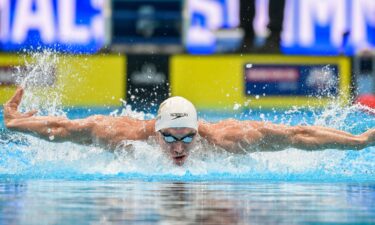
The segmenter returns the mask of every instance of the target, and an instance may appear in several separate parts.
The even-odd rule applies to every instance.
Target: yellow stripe
[[[250,102],[249,107],[255,107],[282,108],[294,106],[325,106],[329,100],[327,99],[320,100],[315,98],[299,97],[265,97],[261,96],[257,99],[245,95],[244,65],[248,63],[261,64],[281,64],[313,65],[320,64],[337,64],[339,69],[340,81],[340,96],[344,104],[348,102],[350,95],[350,62],[348,58],[344,57],[316,57],[294,56],[259,55],[225,55],[203,56],[178,55],[171,58],[170,69],[170,79],[172,95],[184,96],[189,99],[200,109],[210,109],[231,110],[236,103],[243,105]]]
[[[40,88],[40,91],[45,92],[54,91],[62,96],[62,102],[64,106],[121,106],[120,98],[124,98],[125,94],[126,81],[125,77],[126,69],[126,59],[124,56],[112,55],[99,56],[101,55],[88,56],[84,55],[80,56],[76,56],[60,55],[56,67],[56,82],[54,86]],[[25,58],[21,55],[0,55],[0,66],[19,66],[25,64]],[[9,86],[0,86],[0,102],[3,103],[13,94],[15,87]],[[27,57],[26,60],[31,63],[33,60]]]

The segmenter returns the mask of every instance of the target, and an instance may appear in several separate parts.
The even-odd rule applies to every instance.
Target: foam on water
[[[96,146],[84,146],[71,143],[53,143],[31,136],[13,132],[2,129],[0,133],[0,177],[88,179],[100,179],[115,178],[119,179],[194,180],[266,180],[275,181],[279,180],[298,181],[375,181],[375,147],[370,147],[361,151],[342,151],[333,149],[323,151],[309,152],[291,148],[278,152],[260,152],[237,155],[216,149],[202,142],[193,149],[186,163],[182,166],[176,166],[162,152],[158,145],[153,140],[145,141],[127,141],[125,144],[132,147],[120,148],[112,152]],[[371,115],[361,111],[372,111],[358,105],[343,107],[334,102],[324,110],[294,108],[283,113],[275,111],[271,113],[261,112],[242,113],[239,119],[254,119],[294,125],[299,124],[311,124],[327,126],[348,131],[357,134],[375,126],[375,118]],[[26,70],[19,70],[17,74],[19,84],[25,88],[25,96],[20,107],[23,111],[38,109],[42,115],[66,115],[61,105],[60,89],[42,93],[36,88],[44,85],[48,86],[53,66],[59,60],[63,60],[62,56],[46,52],[47,53],[31,55],[35,63],[27,64]],[[132,111],[130,106],[125,105],[122,111],[118,110],[111,112],[111,116],[129,116],[141,119],[149,119],[155,117],[150,114]],[[240,115],[240,105],[233,106]],[[206,116],[206,120],[216,120],[217,118]]]
[[[1,143],[0,162],[0,174],[12,176],[46,178],[104,178],[117,177],[128,178],[139,177],[149,179],[171,179],[210,179],[293,180],[317,180],[321,181],[344,180],[374,180],[375,175],[374,168],[375,151],[372,147],[358,152],[350,151],[329,150],[316,152],[307,152],[295,149],[289,149],[279,152],[255,153],[243,155],[237,155],[216,151],[210,147],[201,148],[200,146],[193,150],[185,165],[180,167],[173,164],[156,145],[138,141],[128,142],[133,144],[134,151],[118,150],[113,153],[98,147],[82,146],[70,143],[51,143],[28,135],[26,143],[15,143],[11,141],[7,143]]]

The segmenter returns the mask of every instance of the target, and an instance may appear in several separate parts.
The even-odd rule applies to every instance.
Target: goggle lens
[[[173,143],[178,141],[182,141],[183,143],[188,144],[192,142],[193,140],[193,136],[194,138],[195,134],[190,134],[185,136],[181,138],[178,138],[174,136],[169,134],[165,134],[161,132],[161,133],[163,136],[165,142],[168,143]]]

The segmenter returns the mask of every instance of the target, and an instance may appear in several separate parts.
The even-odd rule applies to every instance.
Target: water
[[[174,224],[359,224],[375,224],[375,147],[370,147],[360,151],[341,151],[333,148],[324,151],[308,152],[290,148],[283,151],[237,155],[218,151],[209,146],[199,145],[193,150],[185,164],[181,167],[174,165],[155,144],[138,141],[129,141],[133,146],[133,151],[119,149],[114,152],[95,146],[83,146],[71,143],[52,143],[35,137],[7,131],[4,127],[1,107],[0,110],[0,224]],[[332,104],[323,110],[295,108],[287,111],[244,110],[240,104],[234,104],[233,113],[199,112],[200,118],[210,121],[232,118],[243,120],[260,120],[292,125],[311,124],[327,126],[358,134],[375,127],[375,117],[357,106],[342,107],[333,100]],[[101,108],[87,108],[65,109],[61,106],[60,90],[46,92],[34,90],[33,86],[48,86],[51,81],[49,72],[58,58],[54,54],[48,53],[36,54],[36,64],[26,64],[26,71],[18,71],[19,84],[27,87],[20,110],[38,109],[40,114],[59,115],[66,115],[70,118],[80,118],[95,114],[116,115],[126,115],[138,118],[150,119],[153,115],[134,112],[127,106],[123,109]]]
[[[0,200],[2,224],[148,224],[307,224],[335,223],[369,224],[374,222],[374,197],[375,186],[369,184],[347,183],[339,183],[335,184],[323,183],[224,182],[175,182],[171,181],[151,182],[116,180],[97,181],[71,180],[27,180],[29,181],[5,182],[0,183],[1,196]]]
[[[314,152],[307,152],[296,149],[292,149],[271,153],[256,153],[245,155],[234,155],[221,152],[214,152],[203,155],[198,152],[192,156],[182,168],[170,163],[157,147],[141,142],[134,142],[136,153],[117,152],[113,153],[97,147],[76,145],[71,143],[52,143],[33,137],[7,131],[1,123],[0,140],[0,224],[191,224],[326,224],[330,223],[368,224],[375,223],[375,148],[371,147],[360,151],[348,151],[330,150]],[[215,121],[229,117],[287,123],[292,125],[304,123],[325,125],[344,129],[353,133],[359,133],[375,125],[373,116],[352,107],[339,112],[329,109],[324,111],[292,110],[287,112],[273,111],[255,111],[232,114],[201,112],[200,116],[206,120]],[[95,113],[110,114],[115,109],[73,109],[65,111],[70,118],[84,117]]]

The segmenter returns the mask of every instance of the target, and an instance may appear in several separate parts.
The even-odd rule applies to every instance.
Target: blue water
[[[184,166],[180,167],[171,164],[157,147],[144,142],[131,142],[136,147],[133,154],[120,150],[113,153],[101,148],[92,146],[82,146],[70,143],[51,143],[34,137],[7,131],[3,125],[1,111],[0,122],[0,224],[176,224],[371,224],[375,223],[375,147],[370,147],[361,151],[343,151],[332,149],[315,152],[307,152],[296,149],[288,149],[278,152],[237,155],[205,149],[204,155],[199,149],[194,152]],[[332,107],[324,110],[295,109],[284,112],[259,110],[241,111],[234,113],[200,112],[200,118],[212,121],[233,117],[239,119],[262,120],[293,125],[302,124],[319,124],[340,129],[357,134],[375,126],[375,117],[352,107],[341,109]],[[95,109],[80,109],[65,110],[70,118],[79,118],[98,113],[107,115],[116,110],[111,108]]]

